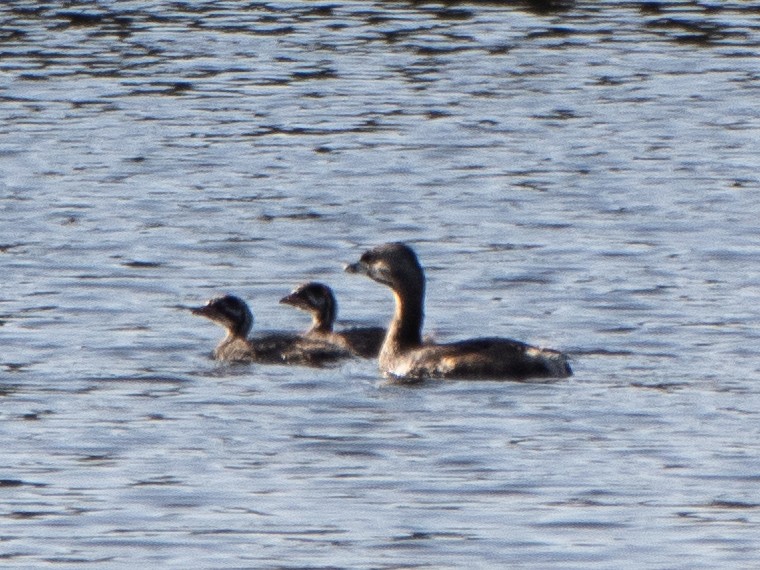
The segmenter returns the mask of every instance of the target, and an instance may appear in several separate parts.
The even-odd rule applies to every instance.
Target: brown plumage
[[[344,348],[356,356],[367,358],[377,358],[385,336],[385,329],[381,327],[358,327],[334,331],[334,325],[337,315],[337,303],[332,289],[326,285],[314,282],[310,282],[300,286],[291,293],[281,299],[280,303],[287,304],[307,312],[312,316],[312,325],[303,336],[332,343]]]
[[[388,376],[404,378],[447,378],[525,380],[531,378],[558,378],[570,376],[572,372],[566,356],[560,352],[536,347],[510,339],[494,337],[479,338],[445,344],[423,343],[421,335],[424,313],[425,276],[414,250],[402,243],[389,243],[367,251],[361,257],[360,261],[346,267],[346,272],[364,274],[374,280],[391,288],[395,298],[395,312],[379,355],[379,365],[382,372]]]
[[[269,364],[291,364],[311,366],[320,366],[350,356],[347,350],[330,343],[289,333],[277,333],[248,338],[253,322],[253,316],[247,304],[241,299],[231,294],[209,300],[204,306],[191,309],[193,314],[205,317],[223,327],[227,334],[213,351],[214,358],[221,361],[236,362],[255,362]]]

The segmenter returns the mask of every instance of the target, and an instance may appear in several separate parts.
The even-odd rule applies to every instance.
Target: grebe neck
[[[328,334],[332,333],[337,314],[337,303],[332,292],[329,288],[323,287],[320,301],[317,305],[317,310],[312,315],[312,326],[309,332]]]
[[[331,320],[325,316],[325,312],[320,312],[314,314],[312,318],[312,324],[307,334],[311,333],[328,334],[333,332],[333,324]]]
[[[420,289],[404,290],[398,291],[394,290],[395,304],[394,316],[389,327],[383,347],[382,352],[390,350],[394,353],[421,346],[422,342],[421,332],[424,319],[424,287]]]
[[[227,330],[226,340],[230,341],[237,338],[246,340],[252,328],[253,322],[253,318],[251,312],[246,312],[241,319],[233,323]]]

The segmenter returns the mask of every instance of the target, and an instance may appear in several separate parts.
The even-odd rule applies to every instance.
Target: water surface
[[[322,568],[756,568],[760,519],[758,312],[758,169],[760,5],[755,2],[461,2],[174,2],[133,0],[78,4],[10,0],[0,10],[0,254],[3,276],[0,298],[0,418],[6,457],[0,472],[0,558],[11,567]],[[551,386],[492,382],[432,382],[414,387],[387,384],[368,360],[329,369],[219,366],[207,358],[221,331],[180,308],[229,291],[252,302],[259,330],[305,328],[307,318],[276,301],[301,281],[319,279],[335,287],[344,324],[382,324],[393,310],[387,290],[341,270],[366,248],[393,239],[414,245],[428,273],[426,332],[442,340],[496,333],[571,352],[576,376]]]

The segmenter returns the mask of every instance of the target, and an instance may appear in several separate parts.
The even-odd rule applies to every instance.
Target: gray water
[[[760,567],[760,273],[760,134],[760,4],[750,1],[580,2],[556,11],[528,3],[121,1],[67,3],[6,0],[0,8],[0,337],[4,351],[0,360],[0,564],[20,568],[636,568],[703,569]],[[376,283],[341,272],[367,248],[389,240],[406,240],[417,249],[428,276],[426,333],[443,340],[498,334],[570,352],[576,376],[550,385],[489,382],[429,382],[419,386],[388,384],[368,360],[326,369],[218,365],[207,357],[222,331],[182,309],[225,291],[250,301],[258,330],[305,329],[308,318],[276,301],[302,281],[317,279],[335,287],[343,323],[369,325],[388,321],[393,298]]]

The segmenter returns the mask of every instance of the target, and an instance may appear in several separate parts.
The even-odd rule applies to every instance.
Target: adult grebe
[[[312,326],[303,336],[333,343],[346,349],[354,355],[366,358],[374,358],[378,356],[386,331],[381,327],[359,327],[344,329],[338,332],[334,331],[334,325],[337,315],[337,304],[333,291],[329,286],[315,282],[309,282],[298,287],[291,293],[281,299],[280,303],[287,304],[307,312],[312,315]]]
[[[248,339],[253,323],[253,315],[248,306],[242,299],[232,295],[226,295],[209,300],[204,306],[191,309],[193,314],[205,317],[223,327],[227,334],[213,351],[214,359],[231,362],[256,362],[270,364],[294,364],[312,366],[320,366],[350,356],[347,350],[329,343],[295,334],[285,333],[276,333]]]
[[[379,367],[385,375],[402,378],[454,378],[524,380],[531,378],[563,378],[572,374],[567,357],[559,351],[535,347],[515,340],[493,337],[479,338],[444,344],[422,343],[421,331],[424,317],[425,276],[415,252],[404,243],[388,243],[366,251],[359,262],[346,266],[346,272],[366,275],[391,289],[395,298],[395,312],[379,355]]]

